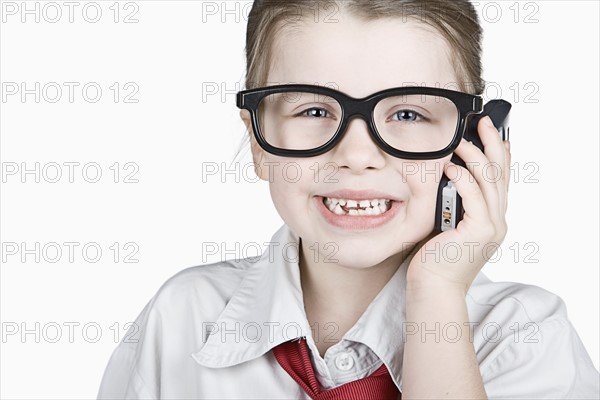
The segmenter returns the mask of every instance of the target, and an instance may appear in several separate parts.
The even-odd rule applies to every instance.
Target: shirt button
[[[354,360],[352,356],[350,354],[346,353],[342,353],[336,357],[335,360],[335,364],[338,369],[342,371],[347,371],[353,368],[354,364]]]

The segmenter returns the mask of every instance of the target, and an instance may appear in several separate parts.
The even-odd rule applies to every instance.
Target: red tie
[[[314,372],[310,359],[309,350],[304,337],[299,340],[288,341],[277,346],[272,350],[276,359],[282,367],[304,390],[313,400],[334,400],[338,399],[351,400],[392,400],[401,399],[399,391],[393,382],[384,363],[368,377],[350,382],[329,390],[322,390]]]

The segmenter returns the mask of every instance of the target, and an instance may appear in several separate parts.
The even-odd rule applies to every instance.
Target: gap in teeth
[[[333,213],[339,215],[363,216],[366,215],[379,215],[388,211],[391,205],[391,200],[385,199],[361,200],[342,199],[332,198],[327,198],[325,197],[323,201],[327,208]]]

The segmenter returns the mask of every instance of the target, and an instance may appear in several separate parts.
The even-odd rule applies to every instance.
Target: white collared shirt
[[[321,357],[316,349],[315,335],[326,338],[336,330],[335,323],[309,327],[304,308],[298,261],[298,239],[285,224],[272,238],[271,245],[259,259],[235,260],[189,268],[180,272],[166,282],[139,315],[129,334],[113,353],[104,375],[98,395],[99,399],[303,399],[310,398],[280,366],[270,350],[279,344],[299,337],[306,337],[316,375],[322,386],[327,389],[368,376],[384,362],[398,388],[402,391],[402,368],[404,341],[407,335],[424,335],[429,339],[434,336],[440,340],[456,340],[459,326],[421,327],[405,322],[404,301],[406,271],[410,258],[404,262],[352,328]],[[555,399],[600,398],[599,376],[578,336],[567,317],[564,304],[559,297],[536,286],[511,283],[493,283],[480,272],[470,288],[466,300],[471,323],[461,329],[471,335],[488,398],[550,398]]]

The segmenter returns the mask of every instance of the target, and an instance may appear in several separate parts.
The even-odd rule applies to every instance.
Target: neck
[[[313,330],[313,336],[322,356],[327,348],[339,341],[342,337],[358,320],[373,300],[394,274],[409,252],[410,248],[390,257],[378,264],[362,268],[353,268],[330,262],[315,262],[310,252],[301,245],[300,270],[305,309],[308,321]]]

